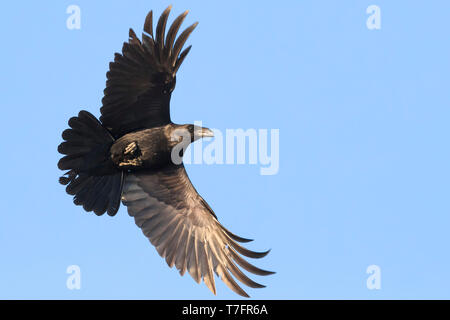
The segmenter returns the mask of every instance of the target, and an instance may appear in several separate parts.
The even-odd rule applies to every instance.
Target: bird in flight
[[[252,241],[233,234],[222,225],[209,205],[198,193],[189,179],[182,161],[174,161],[174,150],[181,144],[188,144],[203,137],[213,137],[213,132],[209,129],[187,124],[181,125],[171,122],[169,106],[171,95],[175,87],[177,72],[192,46],[182,50],[187,39],[198,23],[191,25],[177,37],[180,26],[187,15],[187,11],[176,17],[166,35],[166,27],[171,5],[162,14],[157,23],[154,37],[152,11],[146,16],[141,41],[130,28],[128,42],[123,43],[122,54],[115,53],[114,61],[110,63],[99,120],[89,112],[82,110],[68,121],[69,128],[62,132],[63,141],[58,147],[58,151],[64,155],[58,162],[59,169],[66,171],[59,181],[66,186],[66,192],[73,197],[73,202],[98,215],[106,213],[112,217],[116,214],[122,201],[138,226],[171,268],[175,266],[182,276],[187,271],[198,284],[202,281],[216,295],[214,272],[234,292],[245,297],[249,297],[236,280],[252,288],[265,287],[247,277],[241,269],[257,275],[269,275],[274,273],[256,267],[241,257],[262,258],[269,253],[251,251],[238,244]],[[181,157],[185,149],[181,148],[177,154]]]

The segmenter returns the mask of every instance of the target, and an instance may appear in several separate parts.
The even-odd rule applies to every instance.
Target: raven
[[[197,25],[193,24],[176,37],[180,27],[188,12],[184,12],[174,20],[166,35],[165,31],[171,5],[162,14],[157,23],[154,38],[152,11],[146,17],[141,42],[133,31],[129,29],[129,40],[123,44],[122,53],[116,53],[114,61],[110,63],[99,121],[90,112],[82,110],[68,121],[69,128],[62,132],[63,141],[57,148],[63,156],[58,163],[59,170],[68,170],[59,180],[61,184],[66,185],[66,192],[74,197],[73,202],[98,215],[106,214],[113,216],[117,213],[121,201],[128,208],[128,212],[170,267],[176,266],[182,276],[187,271],[198,284],[203,280],[209,289],[216,295],[214,271],[232,291],[244,297],[249,297],[233,278],[252,288],[265,287],[247,277],[238,266],[256,275],[268,275],[273,273],[254,266],[241,257],[262,258],[270,251],[262,252],[251,251],[237,244],[252,241],[233,234],[220,224],[214,212],[190,182],[182,162],[174,163],[172,156],[173,147],[182,142],[183,134],[176,134],[180,130],[189,134],[189,143],[203,137],[213,137],[211,129],[171,123],[169,107],[170,99],[176,83],[176,73],[191,48],[182,49],[188,37]]]

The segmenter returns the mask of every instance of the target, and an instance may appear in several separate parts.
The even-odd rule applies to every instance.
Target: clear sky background
[[[179,72],[172,102],[172,119],[179,124],[201,120],[205,126],[224,130],[228,128],[280,129],[280,169],[278,175],[260,176],[258,165],[189,165],[187,170],[196,188],[210,204],[223,224],[237,234],[255,239],[248,247],[254,250],[273,249],[266,258],[254,261],[257,266],[278,272],[270,277],[253,277],[268,288],[247,290],[254,299],[345,299],[450,298],[450,203],[450,151],[449,147],[450,95],[449,1],[189,1],[71,1],[9,1],[2,4],[0,14],[1,51],[0,56],[1,115],[0,120],[1,213],[0,218],[0,298],[79,299],[215,299],[204,284],[199,286],[188,276],[180,277],[177,271],[168,267],[122,207],[116,217],[98,217],[75,206],[58,181],[57,148],[68,119],[83,108],[98,116],[109,62],[128,37],[129,26],[140,35],[146,14],[152,8],[157,18],[168,4],[174,4],[170,20],[187,9],[191,10],[183,26],[197,21],[201,22],[187,42],[194,46]],[[73,3],[81,7],[81,30],[66,29],[66,8]],[[381,8],[381,30],[368,30],[366,8],[374,3]],[[368,265],[378,265],[381,270],[381,290],[369,290],[366,286]],[[66,286],[68,265],[81,267],[81,290],[69,290]],[[239,298],[217,279],[218,299]]]

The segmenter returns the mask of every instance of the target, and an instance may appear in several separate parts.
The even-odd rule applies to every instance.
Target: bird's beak
[[[195,130],[195,134],[198,138],[213,137],[214,137],[214,135],[213,131],[208,128],[200,127],[201,128],[197,128],[196,132]]]

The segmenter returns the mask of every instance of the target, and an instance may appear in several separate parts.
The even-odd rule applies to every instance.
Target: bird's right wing
[[[231,290],[244,297],[248,297],[247,293],[238,285],[231,275],[249,287],[256,288],[265,287],[250,279],[242,272],[238,266],[252,273],[259,275],[268,275],[274,273],[257,268],[246,261],[241,256],[256,258],[264,257],[268,252],[253,252],[241,246],[236,242],[247,242],[252,241],[235,235],[221,225],[210,207],[197,192],[191,183],[182,164],[180,165],[170,165],[158,171],[136,172],[126,175],[123,191],[122,201],[128,208],[129,215],[134,217],[136,223],[154,246],[170,267],[176,266],[182,276],[187,271],[198,284],[202,280],[215,295],[216,291],[213,272],[217,274]]]
[[[153,24],[152,11],[147,15],[142,36],[142,43],[137,37],[134,31],[130,28],[129,41],[124,43],[121,54],[116,52],[114,62],[110,62],[110,69],[107,73],[107,80],[102,103],[100,121],[116,138],[135,130],[165,125],[171,122],[169,108],[171,93],[175,86],[175,76],[178,69],[190,50],[190,46],[183,51],[181,51],[187,39],[198,23],[195,23],[182,32],[178,38],[175,38],[181,25],[187,14],[187,10],[175,19],[166,35],[165,30],[171,7],[170,5],[162,14],[156,26],[156,39],[153,35]]]

